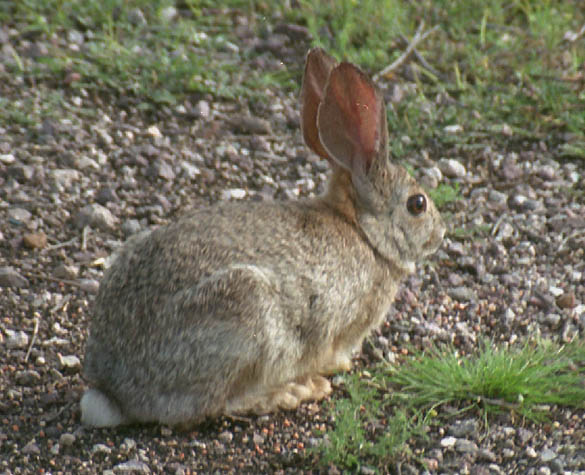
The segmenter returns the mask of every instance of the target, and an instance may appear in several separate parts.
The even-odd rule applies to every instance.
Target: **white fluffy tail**
[[[81,410],[82,414],[81,419],[83,425],[95,427],[112,427],[124,424],[126,420],[118,406],[103,393],[97,389],[91,388],[86,390],[80,402]]]

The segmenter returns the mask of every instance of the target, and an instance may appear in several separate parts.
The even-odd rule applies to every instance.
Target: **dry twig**
[[[436,31],[440,27],[436,25],[429,30],[423,32],[424,26],[424,21],[421,21],[411,42],[407,40],[408,46],[404,53],[392,63],[384,68],[383,70],[374,75],[374,80],[378,80],[380,77],[384,77],[393,72],[401,66],[415,50],[418,44],[425,40],[430,35]]]
[[[35,313],[34,324],[33,334],[31,340],[31,341],[24,359],[24,362],[27,362],[30,356],[33,347],[36,341],[39,325],[39,315]]]

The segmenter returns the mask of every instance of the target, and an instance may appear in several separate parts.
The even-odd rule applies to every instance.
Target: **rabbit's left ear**
[[[360,70],[352,64],[344,62],[340,64],[331,71],[322,102],[318,110],[317,121],[320,142],[330,157],[351,172],[353,176],[363,176],[369,173],[373,165],[385,166],[388,158],[388,137],[385,106],[380,92],[370,79]]]
[[[335,59],[320,48],[315,48],[309,51],[306,60],[300,97],[301,105],[301,128],[305,142],[315,153],[333,163],[334,162],[322,145],[319,139],[319,134],[317,126],[317,116],[319,106],[322,102],[327,81],[331,72],[337,64]]]

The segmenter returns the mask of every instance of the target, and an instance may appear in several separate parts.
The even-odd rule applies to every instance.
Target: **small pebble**
[[[135,440],[130,438],[125,438],[122,444],[121,443],[121,448],[123,451],[128,452],[136,448],[137,444]]]
[[[535,449],[530,446],[528,446],[525,451],[527,457],[528,456],[530,458],[536,458],[537,456]]]
[[[237,200],[245,198],[247,194],[246,190],[238,188],[234,189],[223,190],[221,194],[221,199],[224,200],[228,200],[232,199]]]
[[[201,174],[201,169],[196,166],[186,161],[182,161],[181,164],[181,168],[186,177],[190,179],[194,179]]]
[[[33,386],[41,380],[41,376],[37,371],[33,370],[24,370],[22,371],[17,371],[15,375],[15,379],[17,383],[23,386]]]
[[[232,125],[238,130],[243,133],[254,135],[268,135],[272,133],[270,122],[260,118],[254,116],[246,115],[237,115],[232,118]]]
[[[58,278],[56,279],[72,280],[78,277],[79,273],[79,267],[74,265],[70,265],[62,263],[55,268],[53,272],[53,277]]]
[[[95,279],[79,279],[78,283],[80,289],[91,294],[97,294],[99,290],[99,283],[100,282]]]
[[[253,440],[254,444],[258,445],[262,445],[264,442],[264,437],[258,433],[256,432],[254,432],[253,436]]]
[[[43,231],[35,233],[28,233],[23,236],[23,244],[27,247],[33,249],[42,249],[46,247],[47,243],[47,237]]]
[[[448,295],[453,299],[459,301],[463,302],[467,302],[475,300],[475,295],[472,289],[462,286],[453,288],[447,290]]]
[[[32,214],[27,210],[23,208],[15,207],[8,210],[8,218],[18,223],[24,223],[28,222],[32,218]]]
[[[139,221],[135,219],[128,219],[123,223],[121,227],[122,231],[126,237],[128,237],[141,231],[142,227]]]
[[[493,189],[490,189],[489,193],[488,194],[488,200],[499,205],[502,205],[506,203],[508,199],[508,197],[506,194]]]
[[[465,437],[475,433],[477,430],[477,421],[473,419],[466,419],[468,420],[458,421],[448,427],[448,433],[456,438]]]
[[[373,469],[364,465],[363,464],[360,468],[359,473],[362,475],[375,475],[377,472]]]
[[[24,183],[29,181],[33,178],[34,174],[34,168],[31,166],[18,164],[10,167],[7,171],[8,175],[12,177],[21,183]]]
[[[84,155],[75,160],[75,165],[77,170],[82,170],[90,168],[95,170],[99,170],[100,167],[98,163],[93,159]]]
[[[7,329],[3,331],[6,335],[5,346],[10,349],[27,348],[28,346],[29,338],[27,333],[23,331],[15,331]]]
[[[491,451],[487,449],[478,449],[477,454],[478,460],[486,462],[492,462],[490,463],[496,462],[497,458],[494,452]]]
[[[118,196],[114,188],[109,186],[104,186],[99,189],[97,193],[95,198],[98,203],[105,206],[109,202],[118,202],[119,200]]]
[[[193,111],[195,115],[204,119],[205,119],[209,118],[210,114],[210,107],[208,102],[204,100],[200,100],[195,106]]]
[[[15,158],[13,154],[9,153],[7,154],[0,154],[0,162],[4,163],[5,164],[10,164],[14,163],[16,159]]]
[[[131,461],[124,462],[116,465],[113,469],[114,473],[150,473],[151,471],[149,467],[146,463],[139,460],[129,460]]]
[[[72,446],[75,443],[76,439],[75,435],[74,435],[70,433],[64,433],[60,436],[59,440],[59,444],[64,447]]]
[[[457,439],[457,440],[455,444],[455,449],[457,452],[464,453],[473,453],[477,452],[478,448],[477,444],[476,444],[472,441],[465,439]]]
[[[552,314],[547,314],[544,319],[545,323],[551,327],[554,328],[558,326],[561,320],[561,316],[559,314],[551,313]]]
[[[77,215],[75,221],[78,228],[82,228],[89,225],[90,226],[105,231],[112,231],[115,229],[119,219],[113,215],[106,207],[96,203],[94,204],[87,205],[80,210]]]
[[[504,448],[502,451],[502,454],[503,458],[507,459],[516,457],[516,451],[508,448]]]
[[[452,124],[454,125],[449,125],[444,127],[444,131],[448,134],[455,134],[459,133],[463,131],[463,127],[459,124]]]
[[[72,184],[80,179],[82,175],[78,170],[72,169],[56,169],[51,171],[51,176],[54,184],[62,191],[72,186]]]
[[[540,456],[541,460],[546,463],[547,463],[551,461],[557,457],[557,454],[549,448],[545,448],[542,452]]]
[[[147,25],[147,21],[145,16],[143,12],[138,8],[132,8],[128,13],[127,18],[128,22],[135,26],[143,26]]]
[[[557,297],[556,302],[559,307],[563,309],[571,309],[575,307],[576,305],[576,298],[574,292],[570,292],[564,293],[561,295]]]
[[[438,167],[443,175],[449,178],[460,178],[465,176],[467,172],[464,166],[455,159],[451,159],[441,158],[437,163]]]
[[[112,450],[107,445],[100,443],[93,445],[92,450],[91,450],[93,454],[98,453],[103,453],[107,454],[111,453]]]
[[[167,22],[169,22],[173,20],[177,17],[178,13],[177,9],[173,6],[172,5],[161,9],[159,15],[162,21]]]
[[[522,445],[523,445],[530,441],[534,436],[533,432],[532,431],[522,427],[518,428],[518,429],[516,433],[519,440]]]
[[[163,136],[162,135],[159,129],[156,125],[151,125],[153,126],[148,127],[147,132],[149,135],[155,138],[159,138]]]
[[[61,369],[79,369],[81,366],[81,362],[79,358],[77,356],[73,355],[63,356],[60,354],[58,354],[59,360],[60,365]]]
[[[40,448],[36,442],[35,441],[31,441],[25,445],[20,451],[24,454],[33,454],[37,455],[41,453]]]
[[[457,439],[455,437],[449,436],[441,439],[440,444],[440,445],[445,448],[449,448],[454,447],[457,441]]]
[[[164,160],[155,160],[152,164],[148,171],[148,175],[157,178],[161,178],[168,181],[173,181],[176,176],[172,166]]]
[[[233,435],[232,433],[228,431],[224,431],[219,434],[218,437],[219,440],[224,443],[228,443],[232,441],[233,437]]]

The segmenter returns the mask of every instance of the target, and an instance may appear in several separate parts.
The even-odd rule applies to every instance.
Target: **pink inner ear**
[[[324,95],[324,91],[330,74],[336,64],[336,60],[319,48],[315,48],[310,51],[307,56],[301,91],[301,128],[305,142],[314,152],[333,163],[333,161],[319,140],[319,134],[317,126],[317,119],[318,109]]]
[[[353,171],[361,169],[367,172],[380,149],[380,142],[383,135],[381,128],[386,124],[382,121],[384,105],[381,96],[369,78],[356,67],[348,63],[342,63],[331,72],[323,101],[319,109],[317,121],[321,142],[330,155],[343,165]]]

